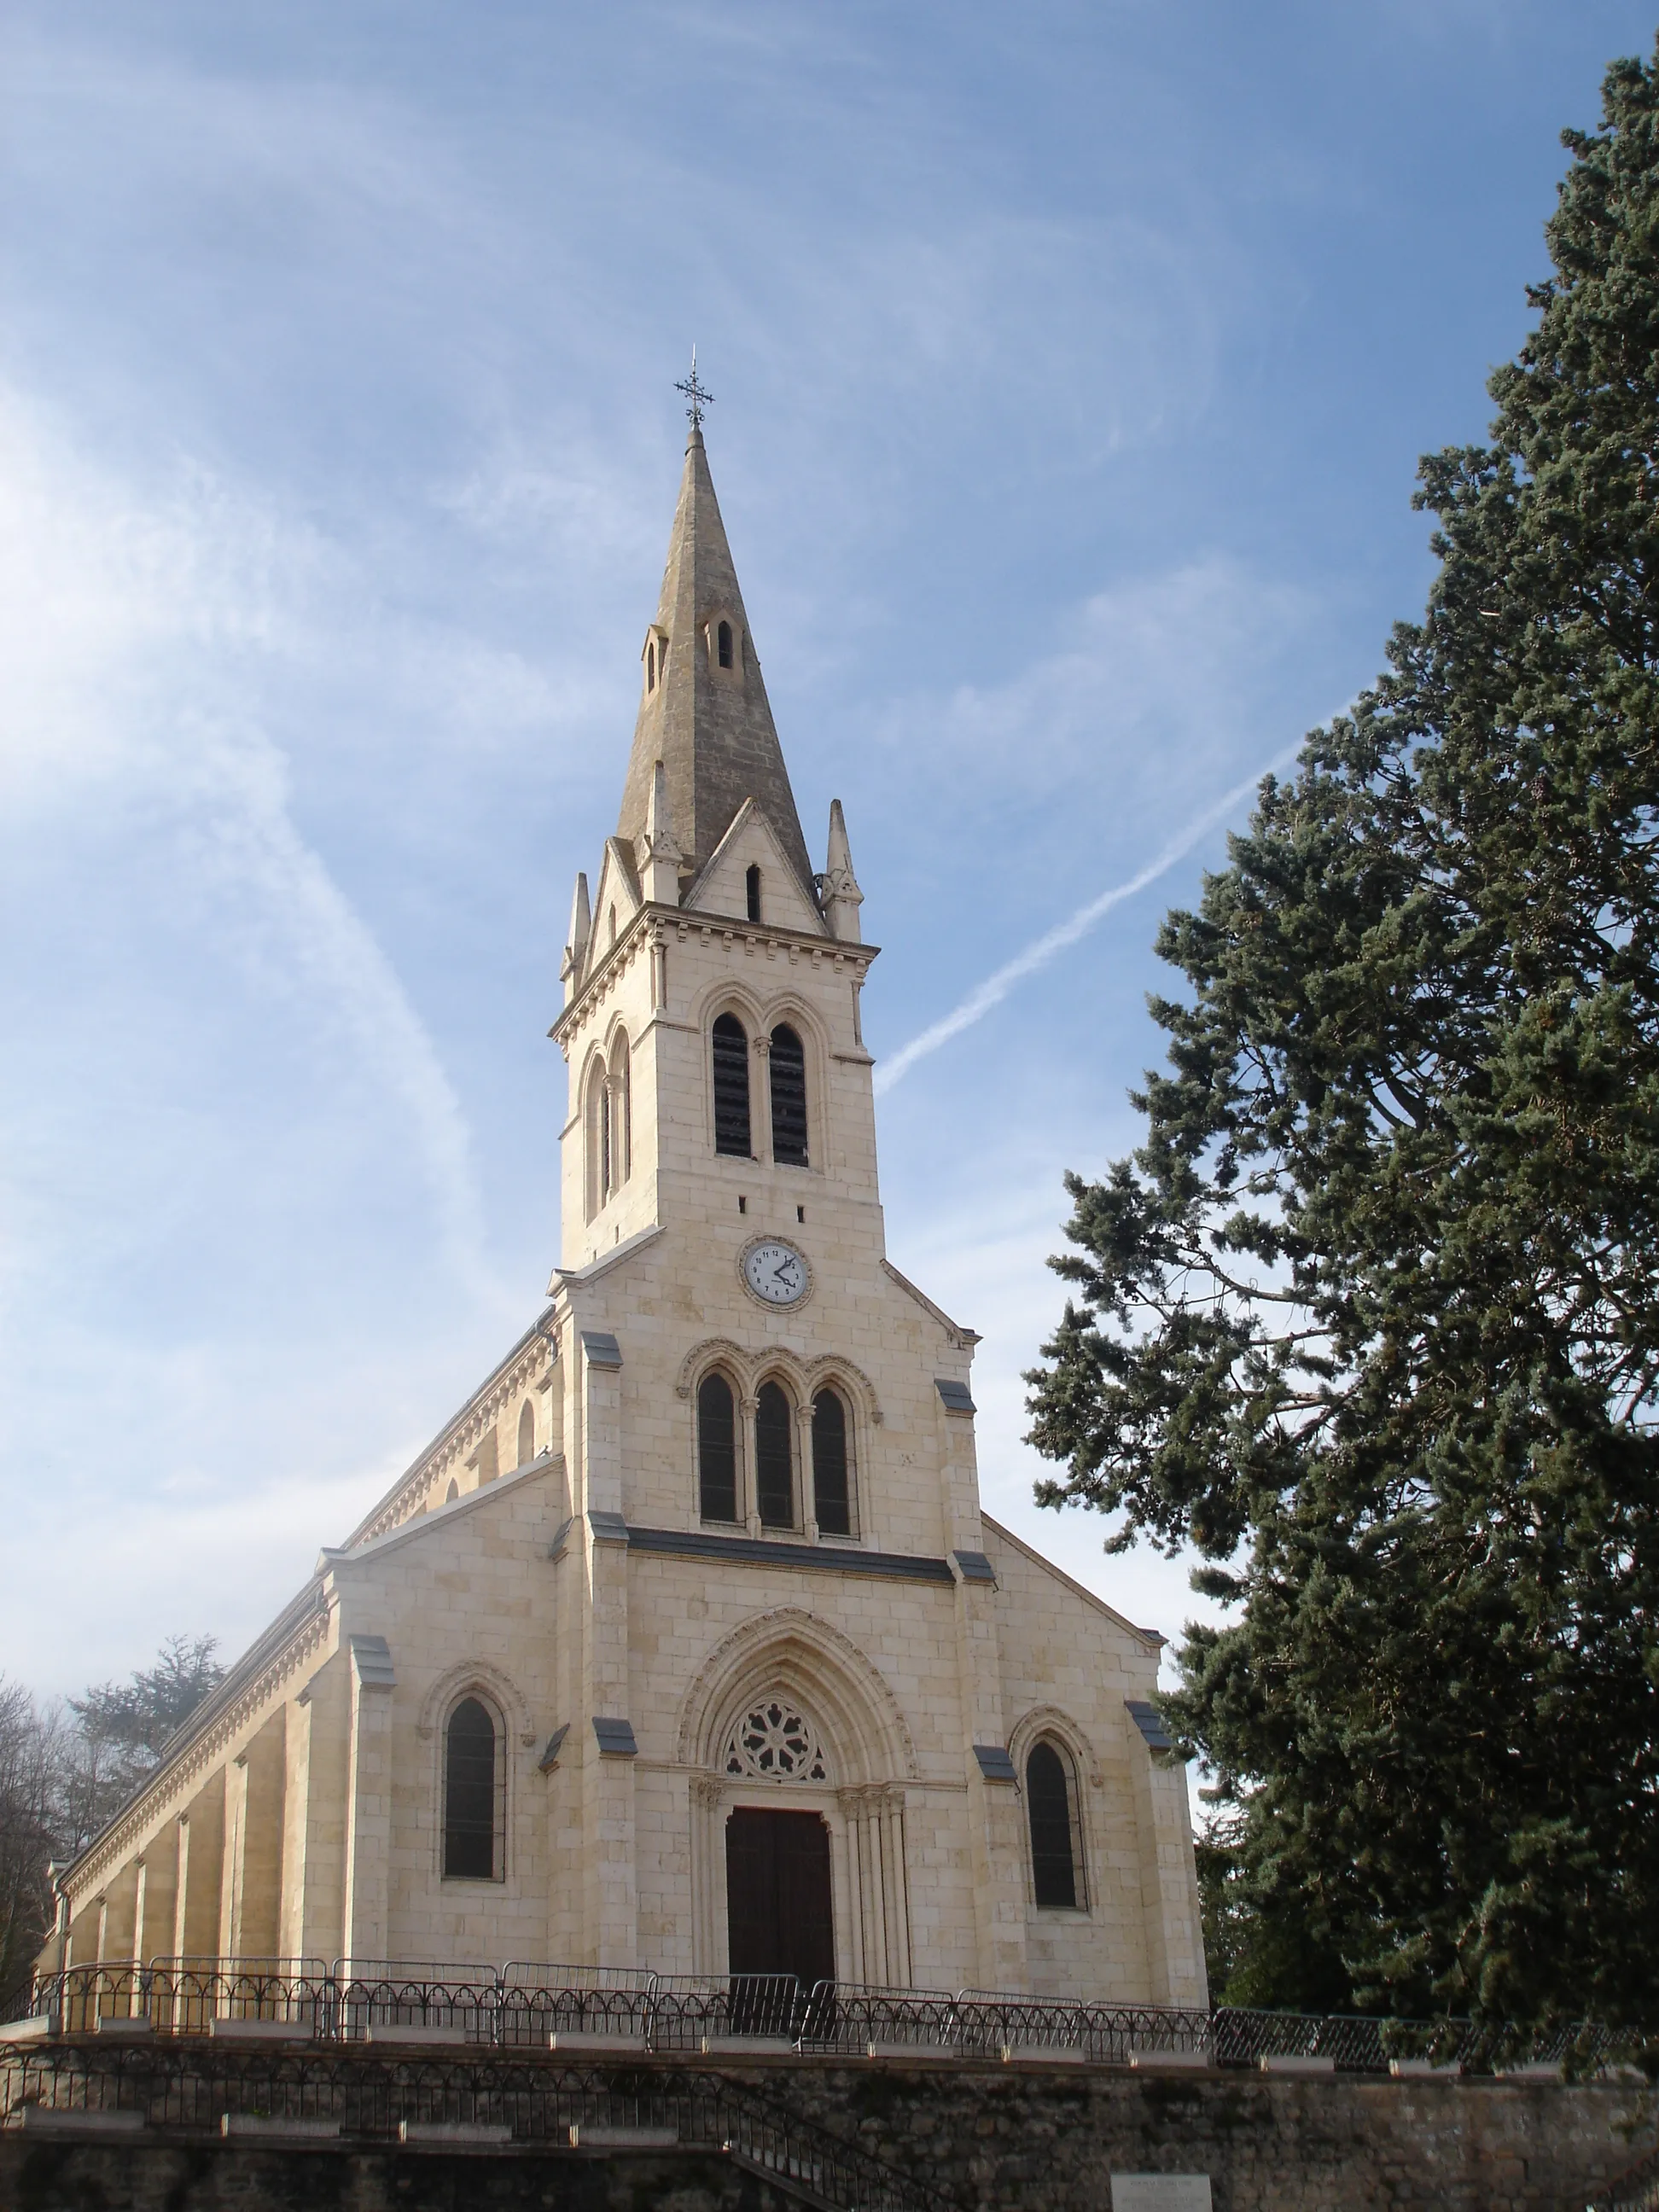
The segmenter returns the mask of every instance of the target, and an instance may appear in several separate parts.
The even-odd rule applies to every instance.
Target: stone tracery
[[[769,1780],[823,1783],[829,1779],[828,1764],[816,1729],[791,1702],[775,1697],[758,1704],[732,1729],[726,1749],[724,1772],[732,1777],[754,1777]]]

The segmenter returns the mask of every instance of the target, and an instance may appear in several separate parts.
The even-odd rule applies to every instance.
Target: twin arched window
[[[463,1698],[451,1712],[445,1735],[442,1874],[445,1879],[498,1879],[502,1870],[504,1771],[498,1754],[496,1726],[490,1711],[476,1695]]]
[[[1040,1908],[1075,1908],[1080,1904],[1080,1858],[1076,1789],[1069,1759],[1054,1742],[1042,1739],[1032,1747],[1026,1762],[1026,1799],[1031,1850],[1035,1904]]]
[[[750,1110],[749,1037],[740,1019],[729,1012],[716,1017],[712,1031],[712,1067],[714,1113],[714,1151],[720,1157],[753,1158]],[[769,1054],[772,1158],[776,1164],[804,1167],[809,1165],[808,1128],[805,1047],[799,1034],[790,1024],[781,1022],[771,1030]]]
[[[775,1378],[763,1382],[755,1400],[752,1458],[754,1510],[765,1528],[788,1528],[797,1526],[797,1413],[789,1394]],[[740,1520],[737,1407],[732,1384],[717,1370],[705,1376],[697,1393],[699,1504],[702,1519],[734,1523]],[[850,1423],[846,1402],[837,1390],[825,1387],[813,1398],[811,1419],[812,1513],[821,1534],[848,1535],[853,1533],[853,1472]]]
[[[596,1059],[590,1069],[584,1109],[587,1217],[591,1219],[628,1179],[631,1170],[631,1056],[626,1036],[618,1035],[612,1045],[609,1064]]]

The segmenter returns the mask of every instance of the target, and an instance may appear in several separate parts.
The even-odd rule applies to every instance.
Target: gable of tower
[[[816,902],[808,898],[793,860],[769,819],[751,798],[746,799],[697,879],[686,890],[682,902],[686,908],[758,922],[764,926],[824,935],[824,925]]]
[[[583,980],[594,972],[627,927],[642,903],[638,879],[626,844],[614,836],[607,841],[594,902]]]

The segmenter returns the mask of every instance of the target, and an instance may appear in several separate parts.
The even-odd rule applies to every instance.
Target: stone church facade
[[[556,1024],[572,1102],[562,1138],[563,1252],[545,1310],[464,1407],[240,1662],[116,1821],[59,1877],[59,1923],[43,1966],[217,1957],[552,1962],[707,1974],[776,1971],[864,1984],[1201,2004],[1206,1990],[1185,1786],[1151,1711],[1159,1645],[981,1511],[969,1376],[975,1340],[886,1260],[860,995],[873,960],[838,804],[821,874],[810,863],[697,428],[692,428],[659,609],[642,647],[641,703],[619,821],[590,893],[579,878]]]

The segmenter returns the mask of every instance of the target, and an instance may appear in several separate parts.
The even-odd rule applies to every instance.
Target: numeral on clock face
[[[752,1247],[743,1259],[743,1273],[750,1290],[763,1302],[781,1306],[793,1304],[805,1294],[808,1283],[807,1268],[800,1255],[785,1243],[767,1241]]]

